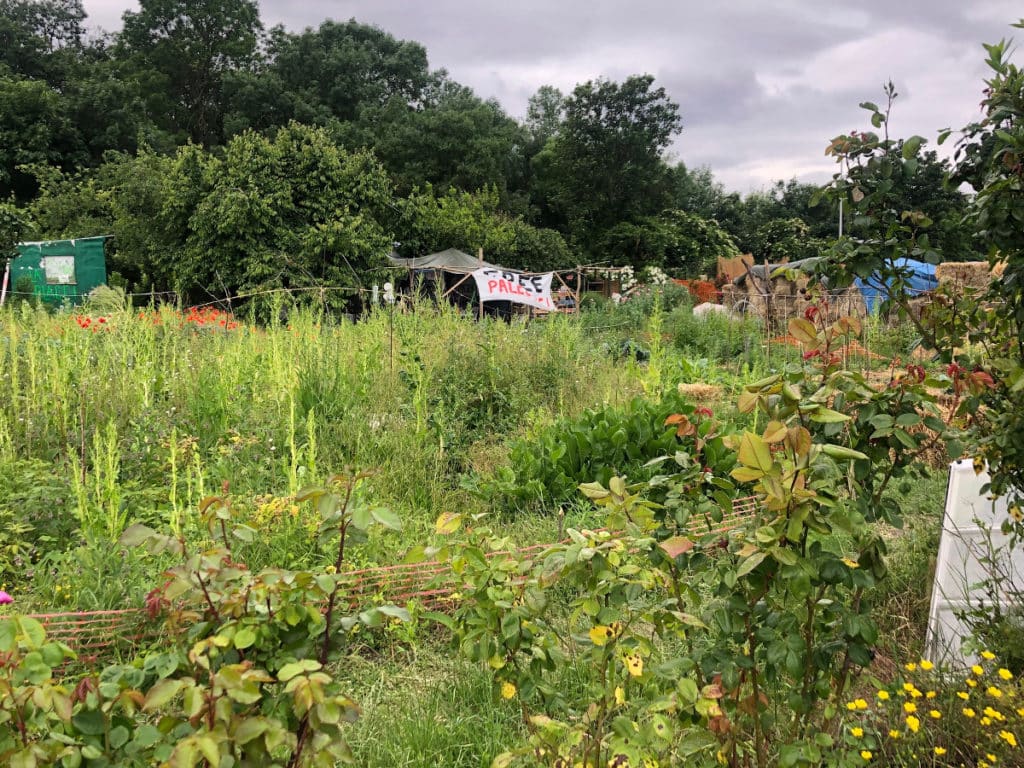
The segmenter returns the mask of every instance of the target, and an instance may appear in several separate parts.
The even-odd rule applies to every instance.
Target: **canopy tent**
[[[934,265],[923,262],[905,258],[895,260],[894,264],[904,281],[904,289],[912,296],[917,296],[936,289],[939,283]],[[875,308],[888,298],[888,290],[891,286],[892,280],[884,281],[878,272],[865,279],[858,278],[854,281],[863,295],[868,312],[873,312]]]
[[[468,274],[481,267],[504,269],[503,267],[484,261],[455,248],[450,248],[443,251],[419,257],[407,258],[398,257],[394,252],[388,257],[392,266],[414,270],[435,270],[459,274]]]

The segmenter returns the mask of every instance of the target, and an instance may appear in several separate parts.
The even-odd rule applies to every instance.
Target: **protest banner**
[[[540,274],[526,274],[485,267],[476,270],[472,273],[481,301],[509,301],[551,311],[555,308],[551,293],[552,273]]]

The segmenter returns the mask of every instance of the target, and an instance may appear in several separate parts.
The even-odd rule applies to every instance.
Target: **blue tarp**
[[[904,258],[896,260],[895,265],[903,276],[906,291],[912,296],[918,295],[936,289],[938,285],[934,265],[919,261]],[[863,295],[867,309],[869,313],[875,311],[876,306],[882,303],[887,297],[885,289],[892,281],[884,281],[879,273],[875,273],[867,279],[856,278],[855,283]]]

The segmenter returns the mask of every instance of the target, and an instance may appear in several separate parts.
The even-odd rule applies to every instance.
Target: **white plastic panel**
[[[955,614],[971,605],[990,602],[979,584],[991,571],[985,560],[1006,543],[1007,539],[999,529],[1008,516],[1006,500],[1001,498],[993,500],[982,494],[980,488],[989,481],[988,474],[975,475],[971,460],[960,460],[950,465],[946,502],[932,594],[925,656],[934,663],[944,662],[956,665],[974,663],[976,659],[962,652],[961,643],[969,634],[969,630]],[[1018,546],[1015,550],[1003,549],[999,556],[1000,568],[1011,573],[1011,582],[1016,590],[1024,590],[1024,548]],[[994,596],[1001,603],[1005,602],[1006,594]]]

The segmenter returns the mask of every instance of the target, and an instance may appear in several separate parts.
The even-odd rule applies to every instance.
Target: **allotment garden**
[[[992,46],[985,120],[964,130],[956,178],[978,190],[966,223],[999,265],[988,287],[941,286],[924,303],[907,295],[903,258],[937,261],[925,215],[895,207],[892,179],[914,179],[921,138],[898,141],[866,132],[837,137],[828,148],[842,169],[821,195],[842,200],[858,229],[830,245],[810,280],[804,308],[782,319],[694,313],[689,291],[673,284],[636,292],[620,305],[586,299],[575,313],[526,322],[471,318],[433,297],[371,308],[354,322],[314,306],[261,305],[258,316],[214,307],[130,306],[106,290],[72,311],[50,312],[25,301],[0,315],[0,762],[12,766],[565,766],[998,766],[1023,764],[1024,702],[1020,600],[998,615],[971,608],[970,666],[931,657],[924,641],[949,460],[967,457],[1010,502],[1002,530],[1020,547],[1024,425],[1022,115],[1023,76]],[[875,313],[844,313],[826,293],[877,273],[886,295]],[[875,129],[889,113],[866,103]]]

